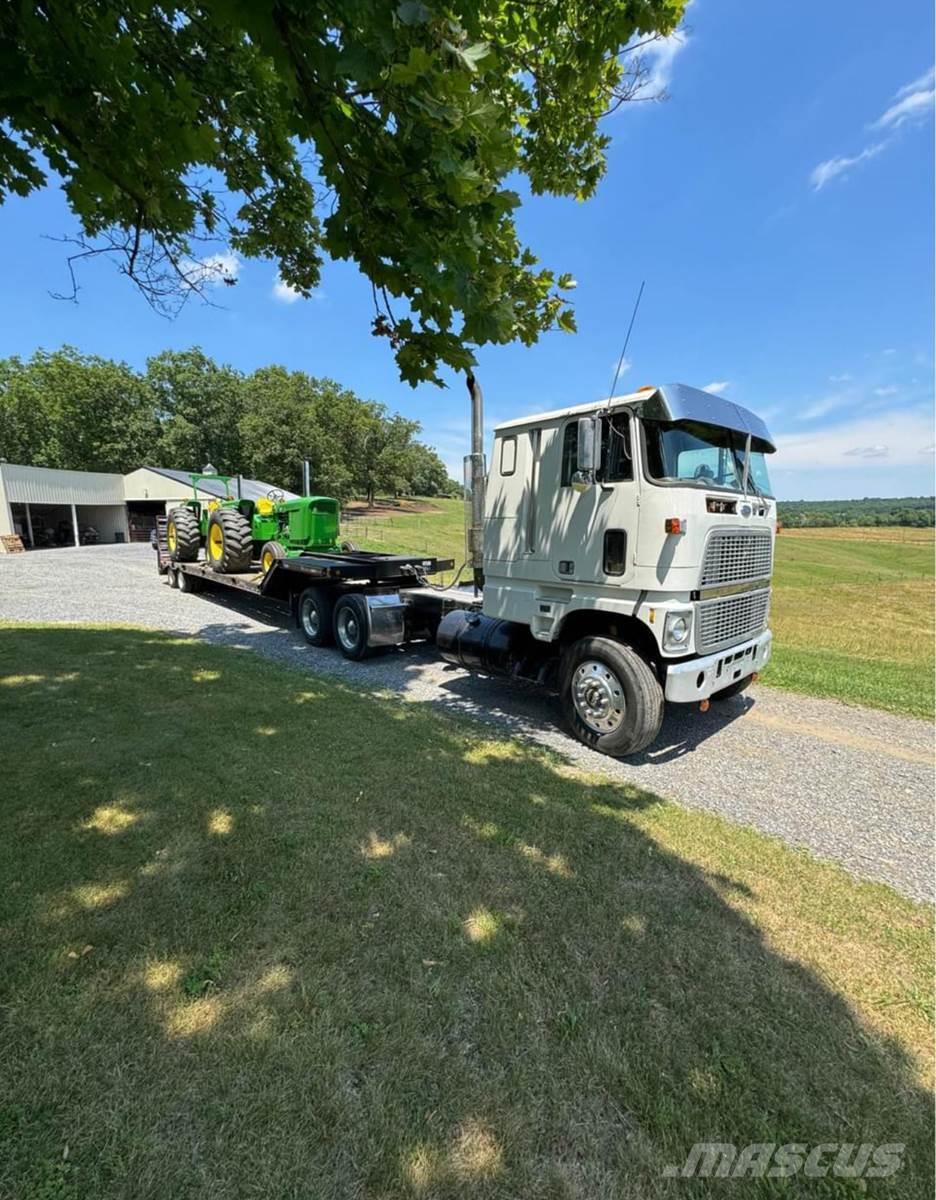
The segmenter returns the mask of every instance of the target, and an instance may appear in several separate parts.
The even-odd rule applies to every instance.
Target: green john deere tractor
[[[241,498],[239,477],[236,496],[231,487],[233,477],[210,472],[192,474],[193,498],[169,513],[166,534],[170,557],[177,562],[196,562],[203,545],[208,566],[218,573],[239,573],[249,571],[254,561],[259,560],[260,570],[267,572],[279,558],[297,556],[305,552],[339,551],[339,501],[330,497],[305,496],[287,500],[282,493],[272,488],[267,496],[252,500]],[[198,497],[197,484],[206,480],[223,483],[225,492],[224,498],[205,502]]]

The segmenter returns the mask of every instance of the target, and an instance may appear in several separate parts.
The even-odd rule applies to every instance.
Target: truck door
[[[636,533],[636,504],[631,417],[626,411],[602,415],[602,457],[595,484],[583,492],[577,492],[572,486],[577,454],[577,419],[570,418],[561,430],[561,462],[550,539],[550,558],[553,576],[561,580],[600,583],[618,583],[629,573]]]

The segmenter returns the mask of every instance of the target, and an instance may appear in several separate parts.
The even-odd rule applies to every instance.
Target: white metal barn
[[[156,516],[193,495],[189,472],[145,466],[124,475],[118,474],[61,470],[0,462],[0,536],[17,534],[28,549],[149,540]],[[242,478],[240,484],[244,498],[256,499],[267,494],[274,487],[266,482]],[[212,481],[199,481],[197,496],[205,501],[223,497],[223,486]],[[282,492],[287,499],[294,493]]]
[[[116,542],[130,540],[124,493],[124,477],[120,474],[71,471],[0,463],[0,535],[19,534],[27,547],[45,547],[86,544],[91,541]]]

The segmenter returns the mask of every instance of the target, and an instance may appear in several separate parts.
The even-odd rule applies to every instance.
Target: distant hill
[[[909,497],[905,498],[868,498],[857,500],[799,501],[778,501],[778,518],[785,527],[892,526],[934,527],[934,497]]]

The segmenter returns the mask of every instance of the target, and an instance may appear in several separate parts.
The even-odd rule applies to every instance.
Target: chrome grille
[[[759,634],[765,628],[769,606],[770,589],[763,589],[704,602],[698,605],[697,651],[703,653],[740,642]]]
[[[749,580],[770,578],[772,567],[772,540],[770,531],[766,529],[753,531],[728,529],[715,529],[710,535],[705,549],[700,586],[703,588],[716,585],[735,583]]]

